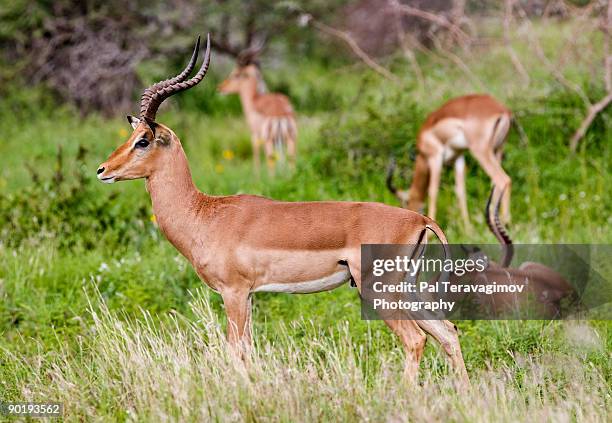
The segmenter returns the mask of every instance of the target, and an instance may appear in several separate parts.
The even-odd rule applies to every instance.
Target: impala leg
[[[274,144],[272,139],[266,139],[264,146],[265,150],[266,160],[268,171],[269,176],[275,176],[275,157]]]
[[[465,159],[463,155],[460,155],[456,160],[454,165],[455,171],[455,189],[458,203],[464,224],[465,228],[468,230],[471,228],[467,206],[467,201],[465,183]]]
[[[290,165],[294,170],[296,160],[297,150],[296,146],[297,134],[297,126],[296,122],[294,118],[289,118],[286,130],[287,134],[286,138],[287,140],[287,151],[290,163]]]
[[[427,214],[430,218],[435,220],[436,214],[437,200],[443,163],[442,157],[441,155],[437,155],[428,159],[428,164],[430,171],[430,177],[428,191],[429,200]]]
[[[260,172],[260,148],[261,142],[258,136],[257,135],[253,135],[251,139],[252,146],[253,162],[254,169],[257,176],[259,176]]]
[[[233,291],[223,292],[222,296],[226,312],[227,320],[227,336],[228,342],[233,351],[239,355],[243,360],[251,347],[251,307],[252,301],[250,291]]]
[[[404,375],[409,382],[416,384],[420,361],[423,355],[427,337],[414,320],[397,320],[385,319],[385,324],[399,337],[406,355],[405,360]],[[349,269],[360,294],[362,285],[361,274],[360,259],[353,261],[349,261]]]
[[[296,143],[295,138],[291,137],[287,137],[287,154],[290,167],[293,171],[295,169],[296,157]]]
[[[502,200],[502,222],[507,223],[510,219],[510,202],[511,180],[510,178],[503,169],[492,150],[476,150],[471,152],[493,182],[497,194],[495,195],[499,196],[501,192],[504,192],[504,197]],[[492,200],[495,202],[500,197],[496,197]]]
[[[405,358],[404,375],[409,382],[413,384],[417,383],[420,362],[422,358],[427,339],[425,332],[420,328],[414,320],[384,320],[385,324],[398,336],[403,346],[405,354]]]
[[[469,386],[469,379],[462,355],[457,331],[455,325],[448,321],[444,320],[417,320],[418,326],[437,340],[449,358],[452,366],[455,372],[460,379],[462,385]]]
[[[511,186],[511,179],[509,184],[504,192],[501,204],[501,208],[502,220],[507,224],[510,220],[510,208]],[[500,148],[496,151],[495,155],[498,161],[500,168],[502,168],[503,150],[504,149]]]

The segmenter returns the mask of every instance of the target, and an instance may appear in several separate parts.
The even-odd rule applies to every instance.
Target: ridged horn
[[[177,93],[191,88],[201,82],[208,70],[210,61],[210,33],[207,36],[207,42],[206,51],[202,65],[196,74],[191,78],[187,80],[177,80],[171,83],[166,84],[158,89],[150,95],[150,99],[144,110],[141,109],[141,117],[150,120],[154,120],[159,107],[165,99]],[[183,72],[170,80],[179,78],[184,72]]]

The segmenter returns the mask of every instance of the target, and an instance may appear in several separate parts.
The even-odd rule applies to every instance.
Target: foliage
[[[163,317],[146,312],[138,319],[128,319],[111,311],[95,296],[89,312],[92,320],[76,350],[60,347],[56,354],[46,355],[42,350],[35,353],[36,360],[0,349],[0,359],[7,363],[0,371],[12,388],[6,394],[6,400],[34,400],[38,398],[52,398],[65,404],[67,421],[99,419],[118,420],[174,420],[187,421],[271,419],[275,421],[332,420],[403,420],[407,417],[420,420],[481,421],[547,420],[552,417],[570,420],[576,416],[585,421],[605,420],[609,403],[607,374],[582,362],[592,363],[598,357],[605,358],[601,343],[574,345],[572,338],[562,334],[580,331],[587,337],[597,332],[585,325],[573,327],[571,323],[547,325],[532,323],[522,341],[511,343],[503,341],[507,338],[516,339],[519,322],[488,325],[493,329],[482,339],[502,341],[495,345],[487,344],[495,351],[504,351],[505,342],[512,351],[502,363],[472,371],[472,386],[464,393],[459,392],[452,374],[448,373],[439,355],[427,354],[428,369],[423,373],[418,387],[407,386],[398,375],[401,358],[377,332],[368,330],[364,341],[357,346],[346,325],[339,323],[324,331],[306,321],[281,327],[273,332],[259,331],[257,346],[247,366],[228,354],[219,321],[204,293],[199,291],[191,304],[191,318],[175,313]]]
[[[333,420],[424,420],[436,416],[456,421],[575,420],[605,420],[609,399],[612,339],[610,322],[458,322],[463,352],[473,385],[469,396],[457,395],[441,351],[430,342],[423,359],[418,390],[401,382],[403,350],[382,322],[362,322],[357,293],[347,286],[317,295],[256,294],[254,302],[255,348],[251,367],[243,368],[226,355],[222,332],[223,308],[219,295],[204,287],[185,259],[158,233],[142,180],[106,185],[97,182],[95,169],[132,131],[124,118],[83,117],[71,106],[57,103],[46,88],[26,88],[15,80],[4,85],[0,113],[0,401],[52,399],[65,402],[67,420]],[[395,154],[403,173],[396,178],[409,179],[416,132],[425,114],[448,98],[479,89],[458,67],[419,56],[426,79],[421,90],[403,59],[393,60],[394,73],[404,75],[405,86],[390,85],[364,68],[340,66],[331,58],[306,60],[297,55],[280,64],[268,59],[263,71],[270,88],[291,94],[299,115],[298,163],[295,173],[281,171],[275,178],[253,177],[249,134],[236,97],[219,97],[214,87],[232,63],[220,63],[198,88],[173,98],[157,117],[182,139],[197,187],[213,195],[252,193],[289,201],[340,199],[398,203],[383,187],[388,157]],[[511,130],[504,165],[514,180],[511,234],[519,242],[611,242],[610,113],[600,114],[575,155],[568,154],[567,141],[584,111],[576,95],[562,88],[544,67],[536,67],[529,87],[518,80],[503,51],[494,46],[464,58],[491,93],[510,106],[528,139]],[[443,177],[437,216],[452,242],[495,242],[479,215],[489,190],[489,180],[468,155],[468,202],[474,218],[474,231],[468,234],[458,222],[450,170]],[[571,73],[591,97],[598,98],[601,87],[590,83],[590,64],[573,59]],[[165,61],[155,59],[139,65],[138,72],[148,82],[167,75]],[[544,46],[548,53],[561,49],[552,24]],[[586,37],[579,42],[597,47],[599,41]],[[525,63],[532,58],[527,51],[517,49]],[[177,70],[185,56],[178,58],[172,65]]]
[[[51,178],[41,176],[37,170],[27,165],[33,183],[21,191],[5,195],[0,193],[0,220],[4,222],[0,234],[0,242],[9,247],[16,247],[25,243],[36,245],[49,238],[55,239],[59,248],[93,248],[100,242],[112,245],[123,244],[129,240],[138,245],[150,228],[147,209],[143,205],[135,209],[114,202],[116,195],[97,196],[91,190],[92,181],[84,161],[88,150],[79,145],[72,172],[67,172],[63,150],[59,145]]]

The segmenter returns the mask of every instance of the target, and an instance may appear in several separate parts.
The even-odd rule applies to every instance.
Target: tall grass
[[[400,421],[606,421],[611,400],[607,381],[597,368],[584,365],[576,355],[559,353],[515,354],[513,364],[483,369],[471,374],[472,384],[468,392],[460,393],[452,374],[424,372],[417,386],[408,385],[401,377],[401,366],[396,349],[385,352],[377,343],[381,341],[371,331],[362,345],[356,345],[343,323],[335,324],[327,331],[321,331],[302,321],[269,336],[257,333],[258,344],[245,364],[228,351],[218,317],[201,292],[191,303],[193,317],[187,318],[177,313],[170,314],[161,324],[159,318],[145,311],[136,319],[118,315],[102,304],[90,306],[91,320],[87,336],[80,338],[76,349],[64,347],[50,354],[42,346],[35,356],[22,356],[3,350],[4,359],[11,362],[20,399],[27,400],[50,398],[64,403],[66,421],[94,420],[175,421],[327,421],[331,420]],[[309,333],[308,339],[296,340],[291,334],[297,330]],[[587,325],[580,331],[593,331]],[[430,360],[444,360],[440,355]]]
[[[418,386],[409,386],[401,380],[403,353],[394,336],[379,322],[361,322],[357,294],[350,287],[311,296],[257,294],[254,304],[255,346],[247,366],[227,354],[223,333],[223,306],[218,295],[198,289],[202,283],[186,262],[158,233],[142,180],[105,186],[95,181],[95,169],[131,130],[123,118],[106,120],[53,104],[44,91],[11,87],[0,108],[0,401],[49,400],[65,402],[66,420],[147,421],[203,420],[296,421],[300,420],[555,421],[605,421],[610,402],[612,335],[610,322],[456,322],[472,386],[467,395],[458,394],[441,353],[430,343],[426,348]],[[297,171],[272,177],[253,178],[248,132],[236,99],[217,97],[212,79],[166,105],[158,119],[179,134],[187,153],[197,187],[210,194],[254,193],[289,201],[329,199],[397,202],[384,188],[384,171],[390,154],[397,156],[407,183],[417,127],[427,112],[451,96],[484,89],[508,104],[530,138],[525,143],[513,129],[507,143],[504,166],[514,180],[511,233],[516,242],[611,242],[610,145],[612,122],[608,111],[597,118],[576,155],[569,155],[566,143],[584,111],[575,94],[562,89],[523,45],[514,46],[533,72],[531,86],[521,86],[501,45],[493,42],[463,58],[485,85],[481,88],[454,66],[421,57],[427,88],[420,92],[402,58],[388,63],[407,83],[401,90],[358,66],[331,68],[314,62],[268,71],[269,86],[289,93],[297,105],[300,129]],[[458,222],[450,172],[444,173],[439,200],[439,220],[452,243],[494,241],[480,216],[490,185],[487,177],[468,156],[468,199],[475,230],[467,234]],[[581,33],[568,56],[568,72],[594,99],[602,91],[592,71],[601,40]],[[563,47],[564,23],[537,27],[547,53],[554,57]],[[482,29],[494,39],[501,29],[493,24]],[[58,146],[62,147],[62,160],[57,159]]]

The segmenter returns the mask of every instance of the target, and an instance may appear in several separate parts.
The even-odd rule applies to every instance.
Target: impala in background
[[[190,261],[200,278],[222,296],[228,320],[228,341],[241,356],[251,344],[251,296],[256,292],[312,293],[333,289],[352,279],[361,293],[361,245],[381,243],[418,245],[428,238],[424,236],[428,229],[436,234],[446,251],[448,247],[445,235],[433,220],[415,212],[378,203],[326,201],[322,202],[281,202],[254,195],[210,196],[199,191],[194,184],[186,156],[179,139],[171,129],[155,121],[156,111],[163,100],[178,92],[193,87],[205,77],[210,57],[210,39],[208,39],[204,63],[194,77],[187,79],[197,58],[197,47],[186,69],[176,77],[158,83],[147,89],[142,99],[140,117],[128,117],[135,132],[97,169],[98,179],[107,182],[144,178],[160,230],[175,247]],[[386,320],[386,324],[399,336],[406,353],[405,374],[413,381],[416,377],[427,332],[440,343],[462,382],[469,382],[456,329],[449,321]]]
[[[274,174],[277,158],[283,159],[286,151],[290,164],[294,167],[296,151],[297,127],[294,110],[287,96],[277,93],[265,93],[265,86],[256,58],[262,48],[253,47],[242,52],[237,59],[237,66],[223,82],[218,87],[219,92],[226,94],[237,93],[240,98],[244,114],[250,129],[255,171],[259,174],[260,162],[260,144],[264,145],[269,174]]]
[[[481,304],[486,306],[496,313],[510,312],[518,310],[532,298],[537,302],[539,317],[550,319],[559,317],[562,310],[562,300],[569,300],[574,306],[580,298],[574,288],[563,276],[553,269],[541,263],[530,261],[523,262],[518,267],[511,267],[514,251],[512,240],[499,218],[500,198],[496,203],[492,214],[491,209],[491,202],[494,195],[494,189],[492,189],[485,210],[485,218],[488,226],[502,247],[502,255],[499,263],[489,260],[489,266],[475,278],[475,282],[505,284],[513,284],[526,282],[527,288],[522,294],[507,294],[492,296],[484,295],[480,297]],[[475,251],[470,254],[482,254],[481,252]]]
[[[409,190],[399,190],[393,184],[394,162],[389,167],[387,178],[387,186],[400,201],[402,206],[422,213],[427,196],[428,200],[427,216],[436,219],[436,205],[442,169],[444,164],[454,164],[455,174],[455,190],[464,225],[469,228],[469,221],[465,185],[465,151],[469,151],[491,179],[496,189],[496,199],[503,191],[502,218],[506,223],[510,218],[510,198],[511,180],[501,166],[503,147],[511,122],[511,112],[504,106],[489,95],[475,94],[454,98],[429,115],[417,134],[417,154],[411,184]]]

